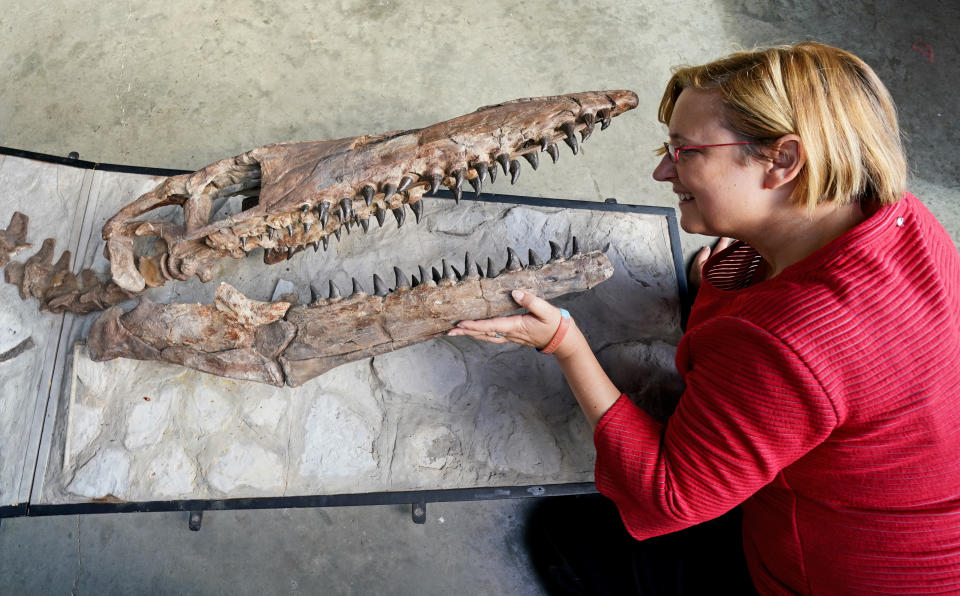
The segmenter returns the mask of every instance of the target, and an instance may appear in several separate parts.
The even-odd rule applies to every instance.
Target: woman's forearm
[[[562,345],[554,352],[573,393],[590,424],[594,429],[602,417],[617,400],[621,394],[602,368],[586,340],[577,326],[573,323]]]

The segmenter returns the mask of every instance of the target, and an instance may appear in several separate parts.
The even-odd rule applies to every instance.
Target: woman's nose
[[[669,157],[668,155],[664,155],[656,167],[653,172],[653,178],[658,181],[668,181],[672,179],[676,176],[676,172],[675,165]]]

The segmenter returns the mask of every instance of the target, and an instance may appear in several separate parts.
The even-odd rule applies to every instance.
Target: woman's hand
[[[549,343],[560,325],[561,315],[560,310],[542,299],[528,292],[514,290],[511,294],[517,304],[529,310],[527,314],[481,320],[463,320],[447,335],[469,335],[479,340],[491,343],[503,343],[510,342],[541,349]]]
[[[691,264],[688,276],[688,284],[691,295],[695,295],[699,289],[702,282],[702,270],[707,260],[713,255],[729,247],[732,243],[733,239],[726,237],[721,237],[717,241],[713,248],[707,246],[703,246],[700,251],[696,254]]]

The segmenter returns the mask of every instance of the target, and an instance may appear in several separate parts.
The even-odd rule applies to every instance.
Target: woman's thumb
[[[538,318],[543,319],[547,317],[553,307],[546,301],[528,292],[521,290],[513,290],[511,294],[514,300],[521,306],[525,308],[532,314]]]

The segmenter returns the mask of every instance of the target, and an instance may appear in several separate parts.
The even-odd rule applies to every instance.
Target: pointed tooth
[[[377,296],[383,297],[387,295],[388,291],[386,284],[383,281],[377,274],[374,274],[373,279],[374,290],[374,294]]]
[[[484,183],[487,177],[489,167],[483,162],[475,162],[471,167],[476,170],[477,174],[480,184]]]
[[[394,215],[398,224],[398,228],[402,227],[405,219],[405,212],[402,203],[400,206],[392,209]]]
[[[463,276],[465,277],[478,276],[479,274],[477,270],[476,264],[471,257],[468,251],[465,256],[465,267]]]
[[[367,206],[369,206],[371,203],[375,194],[375,188],[371,185],[364,185],[361,190],[361,194]]]
[[[353,296],[365,294],[365,292],[359,282],[356,278],[352,278],[352,291],[351,295]]]
[[[409,282],[406,276],[400,268],[395,266],[394,270],[396,282],[396,289],[409,288],[410,286]]]
[[[385,202],[396,193],[397,187],[391,183],[386,183],[382,188],[384,195],[383,199]]]
[[[419,284],[424,284],[432,279],[430,272],[422,265],[418,265],[419,277]]]
[[[309,204],[305,203],[300,206],[301,216],[305,215],[309,212],[311,208]]]
[[[550,262],[562,260],[564,258],[562,248],[557,243],[553,241],[549,241],[549,245],[551,250]]]
[[[333,280],[329,280],[329,299],[332,300],[338,299],[342,297],[341,291],[340,290]]]
[[[469,179],[469,181],[475,192],[477,198],[480,198],[482,190],[482,182],[479,176]]]
[[[549,146],[552,144],[550,137],[545,135],[540,139],[540,143],[541,151],[547,151]]]
[[[562,127],[566,135],[565,142],[571,149],[575,156],[578,152],[578,143],[575,134],[575,126],[573,122],[566,122]]]
[[[576,256],[581,254],[577,238],[574,236],[572,239],[572,256]]]
[[[601,119],[601,131],[606,129],[610,125],[611,121],[610,111],[607,109],[602,109],[597,112],[597,116]]]
[[[588,112],[584,114],[582,119],[585,124],[585,128],[581,132],[581,141],[585,142],[592,133],[594,129],[595,123],[594,115]]]
[[[497,176],[498,171],[495,165],[488,168],[488,172],[490,177],[490,180],[491,184],[495,183]]]
[[[334,234],[337,240],[340,241],[341,239],[341,229],[343,228],[338,228],[334,230]]]
[[[318,240],[312,243],[313,248],[315,253],[318,252],[320,244],[320,241]]]
[[[321,225],[324,229],[327,224],[329,215],[330,201],[322,201],[319,208],[319,212],[318,217]]]
[[[456,281],[460,281],[463,277],[459,271],[456,267],[451,265],[451,269],[455,277]]]
[[[519,177],[520,173],[520,163],[516,160],[510,160],[509,170],[511,175],[511,184],[514,184]]]
[[[397,188],[397,192],[402,192],[406,190],[416,180],[412,176],[406,175],[400,180],[399,186],[398,184]]]
[[[477,270],[477,273],[478,277],[483,278],[484,276],[484,272],[479,262],[478,261],[474,263]]]
[[[543,266],[543,262],[538,255],[533,249],[529,249],[528,254],[528,268],[538,268]]]
[[[445,259],[442,260],[443,278],[444,280],[448,280],[456,282],[457,278],[454,272],[453,273],[453,269]]]
[[[286,228],[290,237],[293,237],[294,233],[292,224],[287,224]]]
[[[415,222],[419,224],[421,220],[423,212],[423,205],[421,199],[408,204],[410,208],[413,212],[415,217]]]
[[[430,189],[430,193],[435,195],[440,188],[443,178],[442,174],[438,173],[434,173],[431,177]]]
[[[489,256],[487,261],[486,278],[496,278],[499,274],[492,260]]]
[[[327,235],[322,238],[322,243],[324,251],[328,251],[329,241],[329,236]]]
[[[436,267],[432,267],[431,270],[432,274],[432,278],[435,283],[437,283],[442,280],[442,276],[440,272]]]
[[[242,250],[246,250],[246,238],[247,237],[241,236],[240,241],[241,248]]]
[[[315,303],[323,299],[322,294],[319,288],[315,283],[311,282],[309,285],[311,294],[311,302]]]
[[[310,227],[312,226],[312,222],[307,221],[303,223],[304,229],[304,235],[306,235],[309,231]]]
[[[523,154],[523,156],[530,164],[533,170],[537,170],[539,163],[539,158],[538,153],[534,151],[529,153]]]
[[[380,209],[378,208],[375,214],[377,220],[380,227],[382,227],[385,219],[385,211],[384,209]]]
[[[556,144],[550,144],[546,150],[552,159],[553,163],[557,163],[559,156],[559,151]]]
[[[365,218],[359,220],[362,228],[365,234],[368,231],[369,227],[369,217],[365,217]]]
[[[510,160],[509,156],[505,153],[500,153],[496,158],[503,170],[504,175],[508,174]]]
[[[519,257],[516,252],[512,248],[508,247],[508,258],[505,269],[511,271],[517,271],[522,269],[523,265]]]
[[[340,201],[341,217],[341,223],[349,226],[351,219],[353,215],[353,210],[352,199],[348,198],[345,198]]]
[[[454,179],[454,184],[450,188],[453,193],[455,197],[456,202],[459,203],[462,195],[462,186],[464,178],[464,172],[462,169],[458,169],[451,173]]]

